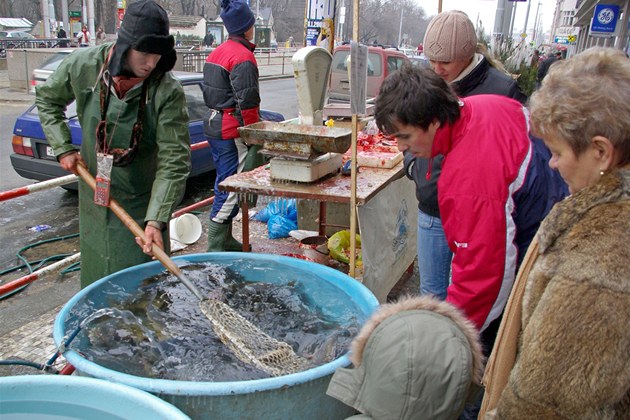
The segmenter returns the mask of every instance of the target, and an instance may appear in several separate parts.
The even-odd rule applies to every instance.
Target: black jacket
[[[537,81],[538,83],[542,82],[542,81],[547,74],[551,65],[558,61],[558,58],[554,55],[552,55],[552,56],[548,58],[541,62],[537,70]]]
[[[484,57],[475,68],[466,76],[452,85],[459,96],[464,97],[483,94],[494,94],[506,96],[517,100],[522,103],[527,102],[527,96],[522,93],[516,81],[506,74],[491,66]],[[404,165],[407,176],[416,183],[416,196],[419,202],[418,207],[422,212],[435,217],[440,217],[437,196],[437,180],[440,173],[443,157],[439,155],[432,160],[431,175],[429,180],[426,179],[430,160],[423,158],[417,158],[405,151],[404,160]]]
[[[256,59],[253,53],[255,46],[244,38],[232,34],[228,40],[220,45],[210,53],[204,66],[204,79],[202,88],[205,104],[210,110],[209,118],[204,122],[204,134],[213,139],[231,139],[239,137],[238,128],[260,121],[259,112],[260,99],[259,88],[259,76]]]

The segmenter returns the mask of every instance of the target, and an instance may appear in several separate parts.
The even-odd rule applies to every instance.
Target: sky
[[[487,33],[491,33],[494,28],[494,22],[497,5],[497,0],[442,0],[442,10],[460,10],[465,12],[474,23],[480,18]],[[527,22],[527,27],[529,30],[533,29],[538,5],[540,3],[539,13],[542,19],[543,31],[549,31],[551,28],[556,1],[548,0],[528,0],[532,1]],[[516,2],[516,13],[514,25],[514,31],[522,31],[527,14],[528,2]],[[428,16],[437,14],[438,8],[439,0],[415,0],[417,4],[424,8]]]

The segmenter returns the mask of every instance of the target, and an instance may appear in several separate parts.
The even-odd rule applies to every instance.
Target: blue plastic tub
[[[283,376],[245,381],[223,382],[199,382],[146,378],[112,370],[87,360],[73,349],[64,351],[64,357],[76,368],[78,373],[127,385],[152,393],[171,403],[193,418],[250,419],[343,419],[353,414],[354,410],[325,394],[331,376],[337,368],[349,366],[350,362],[346,354],[326,364],[302,372]],[[308,261],[277,255],[245,253],[208,253],[180,256],[173,259],[179,265],[209,262],[228,266],[245,277],[272,283],[288,273],[311,294],[313,303],[333,317],[340,311],[334,303],[340,299],[351,301],[357,312],[356,317],[365,321],[378,306],[378,301],[370,291],[358,281],[334,269]],[[159,262],[151,262],[130,268],[105,277],[75,295],[64,307],[55,321],[53,336],[58,347],[77,322],[71,309],[85,298],[96,302],[96,310],[101,308],[108,290],[119,288],[127,290],[136,288],[143,279],[163,272],[164,268]],[[264,274],[257,267],[273,267],[274,275]],[[321,295],[317,289],[331,289],[328,294]]]
[[[3,420],[40,418],[45,419],[150,419],[181,420],[190,418],[172,405],[146,392],[128,386],[93,378],[57,375],[25,375],[4,377],[0,377],[0,416]]]

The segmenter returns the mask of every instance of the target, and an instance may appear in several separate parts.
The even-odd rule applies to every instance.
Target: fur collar
[[[561,202],[557,203],[542,223],[538,233],[541,253],[545,252],[563,233],[581,219],[586,212],[599,205],[623,199],[630,199],[630,164],[622,168],[614,169],[604,174],[598,182],[571,195]]]

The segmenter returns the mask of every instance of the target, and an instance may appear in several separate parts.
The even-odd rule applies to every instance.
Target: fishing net
[[[216,299],[204,299],[200,305],[202,311],[210,321],[220,339],[241,361],[255,366],[273,376],[279,376],[304,371],[310,367],[309,362],[295,353],[289,344],[275,339],[262,331],[226,304]]]

